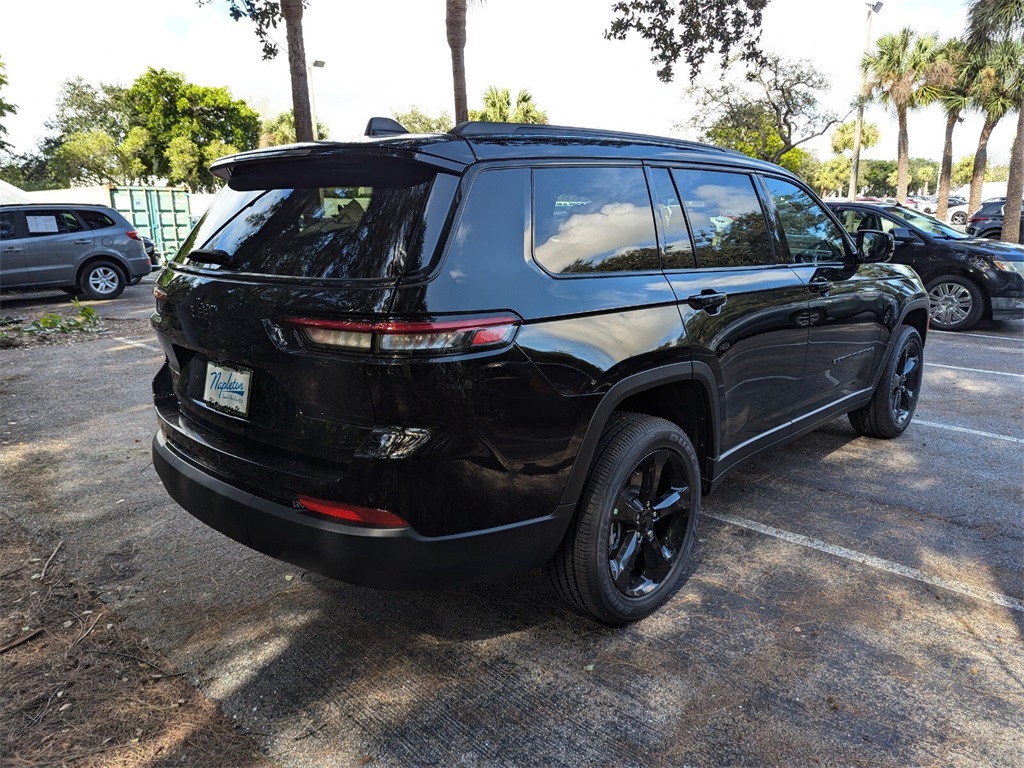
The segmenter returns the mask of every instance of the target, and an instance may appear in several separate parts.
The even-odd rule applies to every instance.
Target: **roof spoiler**
[[[408,134],[408,130],[395,120],[387,117],[371,117],[368,122],[365,131],[365,135],[371,137],[391,136],[395,135]]]

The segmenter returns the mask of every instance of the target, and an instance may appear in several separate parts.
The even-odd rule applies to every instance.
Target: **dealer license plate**
[[[251,387],[252,370],[244,367],[208,362],[206,371],[205,388],[203,398],[205,402],[215,407],[244,416],[248,415]]]

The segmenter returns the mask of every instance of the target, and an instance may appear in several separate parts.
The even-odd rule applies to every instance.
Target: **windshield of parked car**
[[[969,236],[952,227],[945,224],[931,216],[906,208],[894,206],[884,209],[890,214],[937,238],[956,240],[969,239]]]

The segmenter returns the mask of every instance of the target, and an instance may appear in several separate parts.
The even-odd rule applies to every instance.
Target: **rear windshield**
[[[259,181],[273,188],[249,189],[244,180],[223,189],[184,243],[176,258],[176,263],[237,272],[326,279],[377,279],[397,277],[422,259],[424,222],[435,178],[421,169],[413,174],[382,173],[379,184],[364,167],[358,178],[339,178],[337,183],[324,183],[324,174],[260,174]],[[224,263],[208,263],[197,249],[222,251],[228,256],[218,259]],[[278,181],[303,182],[292,187]],[[353,175],[339,172],[339,177]]]

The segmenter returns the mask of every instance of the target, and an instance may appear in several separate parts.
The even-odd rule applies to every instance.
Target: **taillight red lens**
[[[141,238],[136,230],[130,230],[126,233],[129,238],[136,240],[141,241]]]
[[[392,528],[404,528],[409,527],[408,523],[396,515],[385,510],[364,507],[300,495],[298,499],[299,504],[306,509],[338,519],[346,521],[370,526]]]
[[[378,352],[394,354],[437,353],[453,353],[484,350],[503,346],[512,342],[521,321],[514,314],[429,321],[386,321],[368,322],[305,317],[287,317],[280,320],[281,324],[293,328],[305,344],[316,348],[363,352]]]

